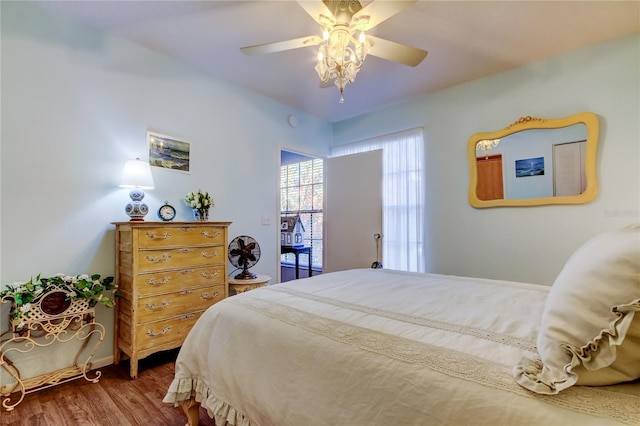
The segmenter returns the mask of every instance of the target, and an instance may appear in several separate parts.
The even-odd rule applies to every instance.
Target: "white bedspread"
[[[195,324],[177,358],[175,378],[163,402],[177,404],[193,395],[216,419],[216,425],[304,426],[321,425],[369,426],[382,425],[568,425],[640,424],[640,383],[594,388],[576,386],[554,396],[533,394],[516,384],[510,372],[525,352],[534,352],[540,319],[549,287],[528,284],[386,270],[363,269],[333,273],[254,290],[226,299],[210,308]]]

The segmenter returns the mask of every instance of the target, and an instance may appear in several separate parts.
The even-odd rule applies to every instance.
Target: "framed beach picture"
[[[515,172],[516,178],[533,176],[537,176],[544,175],[544,157],[535,157],[537,158],[532,158],[517,160],[515,162]]]
[[[147,131],[147,141],[149,149],[149,162],[151,166],[186,173],[190,173],[190,156],[191,144],[187,142],[181,141],[173,137],[149,131]]]

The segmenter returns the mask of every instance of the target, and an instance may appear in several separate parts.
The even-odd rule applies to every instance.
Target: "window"
[[[417,128],[350,144],[334,147],[331,152],[332,156],[347,155],[379,149],[383,149],[383,218],[382,263],[385,268],[421,272],[425,271],[425,258],[423,253],[424,213],[423,167],[424,157],[422,128]]]
[[[281,215],[295,215],[299,214],[304,228],[304,244],[311,247],[312,264],[314,268],[321,268],[323,248],[322,242],[323,230],[323,206],[324,192],[323,188],[324,176],[324,163],[322,159],[312,159],[281,166],[280,198],[281,202]],[[284,254],[281,262],[294,265],[295,261],[294,254]]]

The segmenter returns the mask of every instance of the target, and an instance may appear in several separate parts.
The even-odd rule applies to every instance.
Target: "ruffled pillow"
[[[541,329],[537,340],[538,358],[532,359],[525,358],[513,368],[514,377],[521,386],[540,394],[555,394],[573,385],[610,385],[640,378],[640,223],[616,231],[604,233],[589,240],[572,255],[555,281],[548,297],[542,317]]]

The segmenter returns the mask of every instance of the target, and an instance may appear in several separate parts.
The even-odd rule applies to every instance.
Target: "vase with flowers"
[[[209,193],[205,191],[198,190],[187,193],[185,197],[185,201],[188,206],[192,208],[194,215],[194,219],[197,221],[208,221],[209,215],[209,209],[215,205],[213,199]]]

